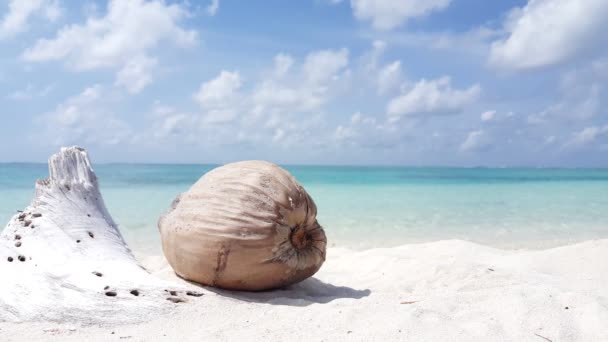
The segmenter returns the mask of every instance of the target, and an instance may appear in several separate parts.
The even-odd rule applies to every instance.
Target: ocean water
[[[608,170],[446,168],[368,167],[285,166],[306,188],[318,206],[318,219],[326,231],[330,245],[359,249],[393,246],[409,243],[451,239],[463,239],[504,248],[544,248],[598,238],[608,238]],[[94,166],[107,207],[135,252],[143,254],[160,254],[160,245],[156,221],[178,194],[185,191],[202,175],[215,167],[207,165],[129,165],[110,164]],[[47,177],[47,167],[43,164],[0,164],[0,224],[4,225],[15,211],[28,205],[33,195],[35,179]]]

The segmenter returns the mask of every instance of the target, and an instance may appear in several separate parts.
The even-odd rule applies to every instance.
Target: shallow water
[[[319,207],[319,220],[326,230],[331,245],[355,248],[394,246],[406,243],[450,239],[463,239],[506,248],[542,248],[596,238],[608,238],[608,170],[506,169],[407,168],[403,167],[348,167],[286,166],[306,188]],[[156,222],[160,214],[166,210],[176,195],[188,189],[200,176],[214,167],[207,165],[126,165],[111,164],[95,166],[106,205],[136,253],[155,254],[161,252]],[[47,177],[47,167],[42,164],[0,164],[0,224],[4,224],[15,211],[26,206],[33,196],[35,179]]]

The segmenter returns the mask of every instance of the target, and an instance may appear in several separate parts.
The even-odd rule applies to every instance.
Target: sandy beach
[[[496,249],[458,240],[436,242],[355,252],[347,249],[329,248],[327,262],[313,278],[285,289],[259,293],[233,292],[189,285],[177,278],[162,256],[139,257],[141,262],[154,276],[191,286],[205,295],[175,305],[172,312],[149,321],[114,325],[81,326],[69,323],[0,323],[0,333],[4,341],[107,341],[112,340],[143,341],[257,340],[324,341],[389,341],[401,340],[436,341],[605,341],[608,313],[608,240],[599,240],[540,251],[512,251]]]

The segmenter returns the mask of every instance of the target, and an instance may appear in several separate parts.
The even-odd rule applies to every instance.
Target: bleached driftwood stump
[[[78,323],[111,323],[141,321],[172,308],[175,304],[166,299],[171,296],[167,291],[172,285],[153,277],[139,266],[106,208],[98,187],[97,180],[85,150],[77,147],[65,148],[49,159],[50,178],[37,181],[35,197],[30,205],[12,218],[0,235],[0,321],[23,321],[40,320],[63,321]]]

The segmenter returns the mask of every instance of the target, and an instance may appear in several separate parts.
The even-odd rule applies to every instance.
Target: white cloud
[[[164,137],[179,134],[180,128],[185,122],[189,121],[189,115],[182,113],[171,115],[167,116],[162,122],[159,128],[155,132],[158,137]]]
[[[204,143],[209,145],[254,144],[271,144],[285,148],[295,145],[313,145],[327,142],[327,136],[322,139],[311,139],[325,124],[322,107],[332,96],[337,85],[342,83],[348,63],[348,50],[344,49],[311,51],[300,63],[293,57],[284,53],[277,54],[273,60],[272,69],[264,73],[257,79],[251,80],[252,85],[245,88],[240,74],[236,71],[222,71],[213,79],[203,83],[193,96],[193,100],[200,105],[201,112],[188,114],[176,111],[155,117],[155,126],[160,136],[184,139],[196,144]],[[180,132],[178,136],[173,132]]]
[[[29,22],[33,16],[40,16],[52,22],[56,20],[61,16],[62,12],[57,0],[10,0],[8,3],[8,11],[4,17],[0,20],[0,40],[4,38],[12,37],[29,29]]]
[[[185,8],[178,4],[167,5],[161,0],[148,1],[140,0],[112,0],[108,3],[107,12],[104,17],[89,17],[83,25],[74,24],[67,26],[58,31],[55,38],[38,40],[33,47],[26,49],[23,54],[23,59],[30,62],[39,62],[57,60],[64,61],[67,67],[78,71],[105,68],[123,68],[119,73],[117,82],[128,86],[128,90],[136,92],[151,81],[151,76],[144,75],[150,73],[153,58],[147,55],[162,42],[180,47],[194,45],[197,36],[195,31],[183,29],[177,24],[188,15]]]
[[[559,86],[560,99],[549,105],[539,112],[528,116],[528,123],[535,124],[541,124],[552,121],[559,120],[573,120],[577,121],[586,120],[596,117],[600,114],[604,106],[605,90],[605,85],[608,80],[608,59],[603,58],[588,63],[583,67],[566,72],[562,75]]]
[[[397,1],[391,0],[351,0],[351,5],[356,18],[363,21],[371,21],[372,27],[378,30],[390,30],[402,25],[409,19],[427,15],[435,11],[446,9],[452,0],[401,0]]]
[[[126,64],[123,68],[118,71],[116,78],[116,85],[123,86],[131,93],[133,94],[141,92],[146,86],[152,82],[151,70],[156,66],[158,62],[157,59],[143,56],[139,56],[134,58]]]
[[[462,90],[452,89],[451,85],[451,81],[449,77],[445,76],[435,80],[430,80],[422,79],[409,90],[390,101],[387,108],[387,112],[392,119],[396,120],[403,116],[418,114],[447,114],[458,113],[466,106],[476,101],[480,94],[481,90],[480,86],[476,84]]]
[[[387,64],[381,65],[383,63],[382,58],[388,46],[386,42],[381,40],[373,41],[371,50],[365,53],[359,58],[363,69],[355,71],[363,72],[366,79],[365,82],[369,82],[371,80],[377,88],[377,93],[381,95],[385,94],[399,87],[402,81],[402,71],[401,62],[397,60],[391,62]]]
[[[272,80],[264,80],[256,86],[252,95],[252,99],[258,111],[271,110],[275,111],[278,110],[296,111],[300,112],[313,110],[321,106],[325,101],[325,90],[310,88],[307,84],[299,85],[295,85],[282,83]]]
[[[316,83],[325,82],[338,76],[338,72],[339,72],[348,65],[349,55],[348,49],[344,48],[338,50],[322,50],[313,52],[307,55],[306,59],[303,66],[303,72],[311,83]]]
[[[206,11],[208,15],[212,16],[216,15],[219,9],[219,4],[220,6],[219,0],[211,0],[211,3],[206,7]]]
[[[504,37],[504,31],[483,26],[472,28],[466,31],[452,32],[454,31],[419,31],[397,30],[393,32],[385,33],[382,36],[385,41],[393,46],[430,50],[442,50],[448,53],[462,53],[472,57],[487,58],[489,46],[493,40]],[[371,38],[376,35],[367,32],[366,36]]]
[[[278,127],[275,131],[275,133],[272,140],[276,143],[281,142],[285,137],[285,132],[283,129],[279,128]]]
[[[394,146],[400,143],[403,131],[401,128],[386,122],[379,122],[374,116],[367,116],[359,112],[353,114],[348,122],[337,126],[333,133],[332,139],[337,146],[351,146],[369,148],[373,148]]]
[[[41,122],[45,128],[43,140],[55,145],[85,144],[90,145],[111,145],[123,143],[130,137],[132,132],[126,122],[116,117],[113,112],[106,109],[108,96],[104,92],[103,86],[95,85],[87,88],[81,93],[68,99],[57,106],[55,110],[43,116]]]
[[[608,2],[604,0],[531,0],[522,8],[517,8],[512,11],[505,23],[505,29],[508,33],[507,37],[492,44],[489,60],[491,65],[512,69],[529,69],[553,65],[567,61],[594,48],[604,46],[608,41],[606,34],[608,30]]]
[[[570,141],[566,143],[566,146],[579,147],[587,145],[595,141],[601,137],[608,136],[608,125],[602,127],[594,126],[585,128],[578,132],[573,133],[572,137]]]
[[[160,139],[165,139],[175,137],[184,138],[185,141],[191,138],[189,137],[183,137],[189,134],[190,130],[197,124],[195,115],[188,113],[184,113],[178,112],[175,108],[168,106],[164,106],[156,103],[153,108],[151,113],[153,125],[152,126],[152,133],[149,135],[155,138],[146,140],[151,141],[156,141]]]
[[[494,120],[495,119],[496,111],[494,110],[489,110],[491,111],[486,111],[481,114],[480,119],[485,122]]]
[[[489,142],[488,136],[484,131],[480,130],[476,130],[469,132],[466,138],[460,146],[460,151],[472,151],[481,149],[488,146]]]
[[[374,40],[372,44],[373,51],[372,53],[375,58],[377,58],[381,56],[385,51],[387,47],[387,43],[385,41],[379,40]]]
[[[293,57],[283,53],[277,54],[274,58],[273,70],[267,73],[246,90],[242,90],[243,83],[240,74],[236,71],[223,71],[215,78],[202,84],[197,92],[193,95],[193,99],[200,105],[202,112],[197,115],[196,123],[189,122],[193,129],[208,131],[210,126],[217,130],[213,136],[225,138],[232,142],[237,136],[240,141],[258,141],[270,136],[276,141],[281,140],[282,144],[293,143],[307,134],[305,127],[322,124],[317,111],[326,102],[332,91],[333,84],[339,80],[348,63],[348,49],[322,50],[310,52],[299,66]],[[305,112],[309,117],[293,120],[295,116]],[[242,133],[221,133],[229,128]],[[255,125],[258,129],[251,129]]]
[[[242,84],[241,78],[238,71],[229,72],[224,70],[215,78],[202,84],[201,85],[197,93],[192,96],[200,106],[208,108],[209,107],[225,106],[227,102],[235,97]]]
[[[341,79],[349,62],[349,53],[346,48],[334,50],[321,50],[312,52],[307,55],[299,71],[287,78],[282,77],[292,68],[294,61],[292,57],[281,53],[275,57],[275,69],[272,75],[279,75],[279,79],[271,77],[262,80],[255,86],[251,98],[256,112],[280,112],[284,111],[293,112],[302,112],[316,110],[327,101],[333,83]]]
[[[401,82],[402,78],[401,61],[395,61],[385,66],[379,70],[377,78],[378,88],[378,93],[383,94],[399,86]]]
[[[276,55],[274,59],[275,65],[275,76],[280,78],[281,77],[285,76],[290,70],[294,63],[294,61],[292,57],[291,56],[286,54],[281,53],[277,55]]]
[[[203,111],[200,121],[200,125],[213,124],[219,124],[231,122],[237,117],[237,112],[241,111],[241,107],[245,101],[239,91],[242,86],[241,74],[237,71],[227,71],[223,70],[217,77],[201,84],[198,91],[193,95],[193,99],[197,102]]]
[[[215,108],[207,110],[202,118],[202,123],[207,124],[219,124],[232,122],[233,120],[237,118],[237,113],[235,109],[230,107],[225,107],[223,108]]]

